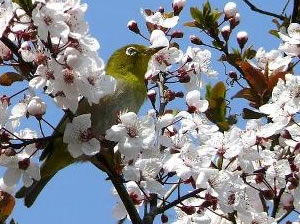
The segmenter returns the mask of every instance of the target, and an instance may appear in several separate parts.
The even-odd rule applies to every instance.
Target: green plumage
[[[110,58],[107,64],[106,72],[112,76],[117,80],[117,85],[115,93],[105,97],[100,100],[99,104],[90,106],[86,100],[82,100],[79,105],[76,115],[91,113],[92,129],[96,135],[104,135],[106,130],[116,123],[118,113],[124,111],[129,111],[138,112],[138,111],[146,98],[146,90],[144,82],[144,75],[147,69],[148,63],[155,50],[146,48],[145,46],[132,44],[133,45],[128,45],[116,51]],[[56,138],[49,143],[42,154],[44,161],[41,167],[41,180],[34,183],[31,187],[28,188],[22,187],[16,195],[17,198],[24,198],[25,205],[29,207],[33,204],[39,194],[52,177],[60,170],[77,161],[82,161],[90,159],[84,156],[75,161],[71,156],[67,150],[67,145],[63,143],[62,138]],[[63,133],[67,123],[70,122],[68,116],[64,116],[57,128],[60,133]]]

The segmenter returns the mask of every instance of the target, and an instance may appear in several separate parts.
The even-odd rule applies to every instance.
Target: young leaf
[[[245,119],[258,119],[263,117],[264,115],[260,113],[253,111],[247,108],[244,108],[243,110],[242,117]]]
[[[207,89],[206,99],[207,99],[209,103],[209,107],[206,113],[207,118],[219,126],[219,128],[223,131],[227,130],[229,129],[229,125],[226,119],[226,98],[225,100],[226,92],[226,88],[223,82],[219,82],[213,87],[212,88],[209,84],[206,89]]]
[[[13,196],[3,191],[0,191],[0,223],[3,223],[8,218],[12,211],[15,205],[15,200]]]
[[[267,79],[261,71],[253,67],[252,65],[245,61],[246,62],[241,62],[239,63],[239,67],[242,69],[244,77],[250,86],[258,95],[263,96],[263,95],[266,91],[268,87]]]
[[[0,77],[0,85],[3,86],[10,86],[15,82],[22,81],[24,80],[23,76],[20,75],[20,74],[13,72],[5,72],[7,73],[3,73]]]

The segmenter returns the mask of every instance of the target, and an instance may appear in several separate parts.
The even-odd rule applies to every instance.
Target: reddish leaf
[[[290,72],[287,71],[285,72],[278,72],[275,74],[271,74],[270,78],[269,76],[268,84],[268,88],[271,92],[275,86],[276,86],[279,79],[281,79],[285,80],[285,75]]]
[[[4,223],[4,222],[11,213],[15,205],[15,200],[13,196],[3,191],[0,191],[0,223]]]
[[[264,116],[263,114],[253,111],[247,108],[244,108],[243,111],[242,117],[245,119],[258,119]]]
[[[242,70],[244,74],[244,78],[245,78],[252,89],[256,91],[258,95],[263,95],[267,89],[268,87],[267,79],[266,78],[262,72],[255,68],[247,62],[240,62],[239,65]]]
[[[250,88],[245,88],[239,91],[233,96],[232,95],[231,99],[238,98],[243,98],[249,100],[247,101],[256,102],[259,100],[259,96]]]
[[[5,86],[10,86],[15,82],[19,81],[23,81],[24,79],[20,74],[13,72],[5,72],[7,73],[3,73],[0,77],[0,85]]]

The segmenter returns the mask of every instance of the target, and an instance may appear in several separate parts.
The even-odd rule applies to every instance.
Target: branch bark
[[[266,11],[258,8],[248,0],[243,0],[250,8],[251,10],[259,13],[262,14],[277,18],[283,21],[284,19],[285,21],[286,17],[278,14]],[[298,0],[294,0],[296,1]]]
[[[292,22],[294,23],[297,22],[298,13],[299,9],[300,1],[298,0],[294,0],[294,2],[291,21]]]

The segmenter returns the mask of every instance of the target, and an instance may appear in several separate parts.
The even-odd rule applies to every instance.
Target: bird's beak
[[[158,47],[156,48],[147,48],[144,52],[145,54],[153,56],[151,55],[153,55],[162,49],[166,47]]]

